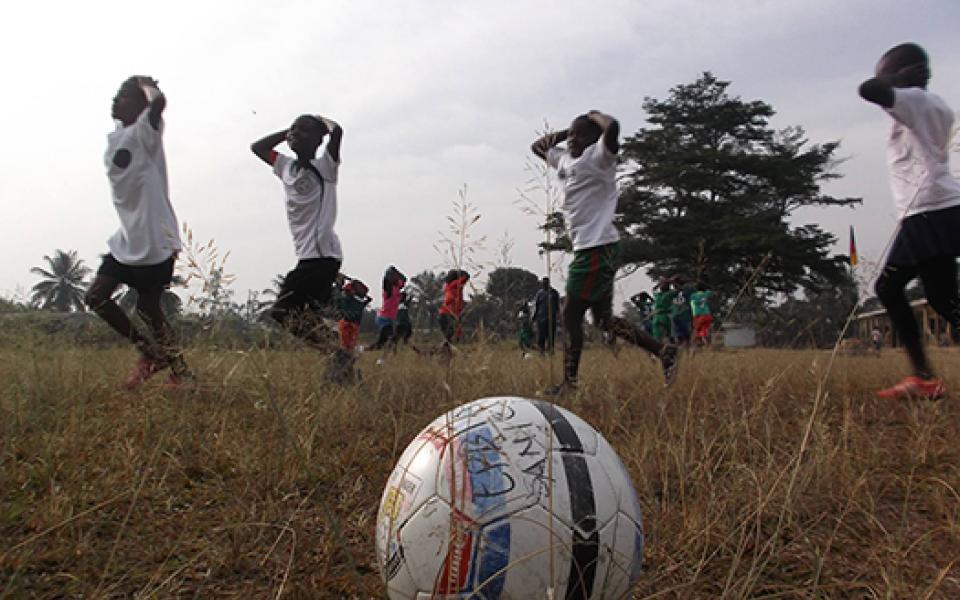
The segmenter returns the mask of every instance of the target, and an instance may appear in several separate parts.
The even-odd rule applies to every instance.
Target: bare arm
[[[619,136],[620,126],[618,121],[611,116],[596,110],[593,110],[588,113],[588,117],[602,128],[603,132],[602,136],[603,142],[607,149],[613,154],[617,154],[619,150]]]
[[[343,133],[342,127],[337,123],[326,117],[319,117],[327,128],[330,135],[330,138],[327,144],[327,151],[335,162],[340,163],[340,150]]]
[[[159,131],[162,114],[166,105],[165,95],[158,89],[158,82],[154,79],[146,77],[139,78],[140,86],[148,102],[148,119],[154,130]]]
[[[286,140],[288,132],[288,130],[283,130],[268,135],[252,144],[251,147],[252,152],[262,160],[269,165],[273,164],[272,158],[273,148]]]
[[[859,95],[864,99],[885,108],[892,108],[894,104],[894,87],[907,87],[919,81],[925,81],[929,79],[929,66],[923,62],[905,67],[896,73],[887,75],[879,75],[863,82],[859,88]]]
[[[560,131],[546,134],[534,142],[531,147],[532,152],[543,160],[546,160],[547,152],[553,147],[566,140],[569,134],[569,130],[565,129]]]
[[[859,87],[859,95],[864,99],[885,108],[892,108],[894,101],[894,87],[890,77],[877,76],[864,81]]]

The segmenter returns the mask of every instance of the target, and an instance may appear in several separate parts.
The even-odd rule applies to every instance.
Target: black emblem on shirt
[[[112,159],[113,164],[121,169],[127,168],[131,162],[132,158],[131,152],[128,149],[122,148],[116,151]]]
[[[301,195],[310,195],[316,187],[316,183],[310,175],[305,174],[297,179],[294,183],[293,186],[297,193]]]

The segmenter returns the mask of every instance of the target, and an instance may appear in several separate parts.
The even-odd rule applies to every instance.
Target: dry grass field
[[[242,352],[197,348],[188,355],[204,383],[197,391],[172,393],[151,382],[133,394],[116,389],[134,358],[131,350],[66,347],[39,340],[3,345],[0,359],[0,598],[382,598],[383,593],[373,556],[374,521],[384,482],[401,450],[424,425],[451,406],[487,395],[532,395],[549,381],[548,359],[519,360],[512,346],[484,345],[462,349],[449,369],[406,350],[377,367],[371,354],[363,356],[364,383],[351,389],[329,386],[317,355],[290,347]],[[585,354],[581,393],[560,401],[600,430],[624,458],[641,498],[648,533],[644,574],[634,598],[960,598],[960,406],[954,396],[938,402],[884,402],[872,398],[872,390],[901,376],[906,361],[893,350],[880,357],[838,357],[826,379],[830,353],[764,350],[687,355],[675,387],[664,390],[656,362],[628,348],[618,356],[594,347]],[[960,389],[960,353],[943,349],[934,357],[954,389]]]

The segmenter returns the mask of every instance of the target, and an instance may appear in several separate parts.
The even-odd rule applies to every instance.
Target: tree
[[[507,310],[512,318],[520,302],[531,299],[536,293],[540,286],[540,278],[535,274],[523,268],[506,266],[508,267],[498,267],[489,273],[485,290],[486,294],[498,301],[503,308]]]
[[[767,125],[774,108],[761,100],[745,101],[727,94],[728,82],[720,80],[708,72],[692,83],[674,87],[666,100],[646,98],[643,104],[650,126],[625,139],[623,147],[624,174],[618,208],[618,225],[624,233],[624,262],[638,265],[651,264],[648,273],[655,278],[681,272],[706,283],[723,297],[731,298],[753,277],[749,293],[764,304],[799,290],[819,290],[840,283],[844,278],[846,257],[828,255],[835,238],[813,223],[792,228],[787,219],[799,208],[811,206],[852,206],[861,202],[860,198],[837,198],[821,193],[820,184],[840,176],[834,172],[838,142],[810,144],[799,126],[776,131]]]
[[[80,311],[85,311],[84,297],[85,287],[85,278],[91,271],[78,256],[77,252],[73,250],[67,252],[57,249],[52,257],[44,255],[43,259],[47,264],[48,268],[32,267],[29,271],[44,278],[32,287],[30,303],[42,309],[67,312],[75,310]]]
[[[847,270],[843,275],[838,285],[820,290],[810,290],[801,297],[790,298],[777,306],[751,312],[750,318],[758,328],[758,336],[764,345],[795,347],[832,347],[842,333],[850,314],[858,302],[858,285]]]
[[[428,328],[432,328],[443,299],[443,275],[426,270],[411,277],[410,284],[413,293],[410,304],[411,315],[415,326],[421,326],[425,324]]]

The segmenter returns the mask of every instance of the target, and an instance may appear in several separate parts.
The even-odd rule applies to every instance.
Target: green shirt
[[[666,290],[664,291],[659,291],[654,293],[654,314],[665,316],[670,314],[673,307],[674,300],[678,292],[674,290]]]
[[[712,296],[712,291],[698,291],[691,294],[690,299],[690,303],[692,310],[693,316],[702,316],[711,314],[711,310],[708,303],[708,299]]]
[[[398,309],[396,320],[396,325],[410,325],[411,321],[409,313],[409,308],[405,304],[401,304]]]
[[[337,306],[341,314],[342,319],[350,322],[361,323],[363,312],[368,300],[359,298],[352,294],[345,294],[340,297],[338,301]]]

